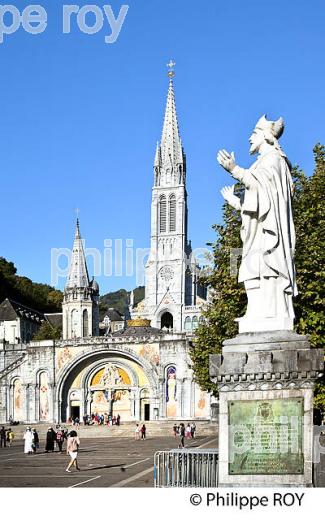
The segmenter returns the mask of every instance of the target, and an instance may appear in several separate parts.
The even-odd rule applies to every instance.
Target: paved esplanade
[[[53,453],[44,453],[44,443],[41,441],[41,447],[36,455],[27,455],[23,453],[23,441],[16,439],[14,445],[0,450],[0,487],[153,487],[153,459],[155,451],[177,448],[179,439],[171,436],[160,438],[148,438],[144,441],[127,438],[119,438],[81,439],[81,448],[78,459],[82,471],[78,472],[73,469],[71,474],[65,472],[69,458],[66,453],[60,454],[57,450]],[[210,437],[199,437],[185,442],[187,447],[198,447],[204,445],[208,448],[214,448],[217,444],[217,439]]]

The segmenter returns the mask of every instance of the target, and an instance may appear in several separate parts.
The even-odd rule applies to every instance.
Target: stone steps
[[[80,437],[85,438],[118,437],[133,437],[137,422],[129,422],[127,423],[122,423],[119,427],[115,426],[100,426],[96,425],[86,426],[80,425],[78,428],[70,424],[63,424],[70,430],[74,429],[77,430]],[[147,435],[151,437],[165,437],[173,434],[173,424],[179,424],[179,421],[149,421],[145,423],[147,430]],[[196,421],[196,434],[200,436],[217,436],[217,425],[208,421]],[[48,423],[31,424],[31,426],[36,428],[40,437],[44,437],[48,428],[53,426],[55,430],[55,425]],[[19,424],[19,425],[11,427],[15,435],[16,439],[22,438],[24,432],[28,424]],[[137,423],[141,426],[143,422]],[[6,429],[9,428],[7,424]]]

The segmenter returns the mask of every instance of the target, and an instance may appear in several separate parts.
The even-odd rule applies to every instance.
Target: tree
[[[236,265],[238,265],[238,251],[242,246],[239,233],[241,223],[240,214],[226,203],[223,208],[223,215],[224,225],[214,225],[213,229],[217,232],[217,241],[213,244],[207,244],[212,246],[214,266],[212,272],[205,275],[202,281],[208,286],[211,301],[209,306],[203,313],[205,324],[198,327],[196,337],[191,350],[191,355],[196,380],[203,390],[216,392],[216,388],[209,379],[209,354],[221,352],[222,342],[236,335],[237,329],[235,319],[243,314],[246,302],[245,290],[237,281]]]
[[[325,320],[324,303],[325,299],[324,260],[325,242],[324,238],[325,212],[324,196],[325,190],[325,147],[318,143],[314,148],[315,169],[313,175],[308,178],[299,170],[295,169],[295,179],[294,214],[297,239],[295,261],[296,259],[297,281],[299,294],[295,300],[296,329],[299,334],[309,334],[312,346],[325,348]]]
[[[46,284],[36,283],[26,277],[17,275],[17,270],[13,263],[0,256],[0,303],[6,298],[10,298],[29,307],[44,312],[56,312],[61,310],[61,305],[63,296],[61,291],[57,290]]]
[[[47,321],[44,321],[36,334],[34,335],[33,340],[34,341],[51,340],[60,339],[62,335],[62,329],[59,327],[54,327],[50,325]]]
[[[297,240],[296,251],[296,265],[299,296],[295,299],[296,329],[299,334],[310,334],[311,345],[316,347],[325,346],[324,328],[325,322],[323,303],[325,299],[324,290],[324,251],[325,247],[323,235],[325,206],[323,200],[325,188],[325,147],[319,144],[314,147],[315,167],[313,175],[309,178],[296,166],[292,173],[295,186],[293,206]],[[237,326],[234,320],[244,314],[246,306],[246,296],[243,286],[237,282],[237,274],[232,277],[230,267],[231,257],[237,257],[234,249],[241,248],[240,233],[241,220],[238,212],[227,205],[223,206],[223,224],[213,226],[217,233],[217,240],[212,244],[213,258],[213,267],[212,272],[204,276],[203,281],[208,287],[212,296],[210,304],[203,313],[206,322],[197,329],[191,352],[195,378],[201,388],[216,394],[218,389],[211,383],[209,375],[209,354],[221,352],[222,342],[226,339],[233,337],[237,334]],[[325,396],[324,387],[321,383],[317,388],[315,402],[316,406],[325,406]]]

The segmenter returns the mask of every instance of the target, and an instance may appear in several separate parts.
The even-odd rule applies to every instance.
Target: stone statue
[[[292,299],[297,293],[294,261],[295,233],[292,212],[292,200],[293,184],[291,176],[291,165],[277,141],[284,131],[284,122],[282,118],[275,121],[268,121],[264,115],[259,120],[250,138],[250,154],[260,154],[255,163],[247,170],[236,165],[234,154],[223,150],[219,151],[217,159],[221,166],[231,174],[233,178],[241,182],[245,188],[243,197],[234,196],[234,186],[222,188],[222,195],[229,204],[240,211],[242,219],[241,236],[243,244],[242,258],[238,281],[244,283],[248,301],[246,315],[238,319],[240,332],[280,330],[293,330],[294,313]]]

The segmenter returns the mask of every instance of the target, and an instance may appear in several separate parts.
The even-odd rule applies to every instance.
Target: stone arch
[[[169,310],[167,310],[161,314],[160,323],[161,321],[161,327],[162,329],[166,327],[168,329],[173,329],[174,323],[173,324],[174,320],[173,315]]]
[[[88,352],[84,352],[74,358],[67,364],[63,367],[62,372],[58,378],[56,394],[57,409],[56,414],[58,420],[62,420],[66,419],[67,399],[67,391],[69,387],[73,382],[75,378],[83,369],[92,364],[95,365],[97,361],[100,366],[106,359],[106,362],[118,357],[122,360],[129,360],[137,363],[144,372],[148,379],[151,393],[153,398],[157,398],[159,394],[158,377],[157,368],[150,362],[140,357],[131,350],[126,347],[120,348],[117,345],[112,348],[103,347],[95,349],[92,347]]]

